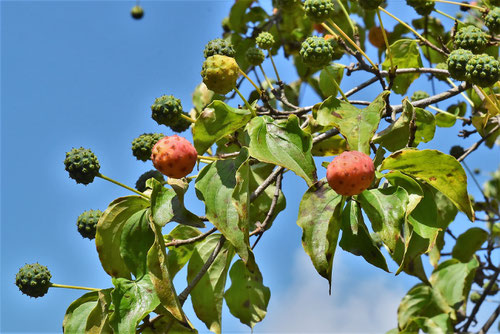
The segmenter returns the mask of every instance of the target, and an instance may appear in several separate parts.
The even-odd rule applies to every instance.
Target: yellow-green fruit
[[[215,55],[207,58],[203,64],[201,74],[203,81],[208,88],[218,94],[225,95],[236,87],[236,82],[239,75],[239,67],[234,58],[221,55]]]

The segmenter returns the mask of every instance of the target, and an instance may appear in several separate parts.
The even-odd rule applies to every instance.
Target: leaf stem
[[[328,76],[332,81],[333,84],[341,95],[344,100],[349,103],[347,96],[345,94],[340,87],[340,86],[332,74],[325,68],[325,70]]]
[[[268,55],[270,59],[275,73],[278,81],[281,81],[280,76],[279,76],[277,68],[274,61],[270,50],[268,50]]]
[[[221,159],[217,157],[207,156],[198,155],[197,159],[200,160],[204,159],[207,160],[216,161]]]
[[[395,16],[383,8],[379,6],[378,9],[383,11],[385,13],[390,16],[394,19],[400,23],[412,32],[420,39],[430,44],[432,44],[415,30],[410,26],[406,23]]]
[[[389,44],[388,39],[383,23],[380,13],[380,10],[377,8],[376,12],[379,20],[380,26],[384,40],[384,41],[386,48],[387,53],[389,56],[391,66],[390,69],[390,73],[393,73],[394,69],[395,69],[393,59],[392,53],[390,49],[390,45]]]
[[[69,285],[57,284],[51,283],[50,287],[59,288],[75,289],[79,290],[96,291],[101,291],[101,289],[95,288],[86,287],[74,286]]]
[[[238,88],[235,87],[234,89],[243,101],[249,110],[252,114],[253,117],[257,116],[255,111],[249,103],[244,97],[241,93]]]
[[[150,197],[137,190],[126,185],[115,180],[104,175],[100,173],[97,175],[96,176],[122,187],[135,193],[148,200],[150,200]]]
[[[337,2],[339,5],[342,11],[346,17],[352,30],[354,36],[355,35],[358,33],[357,29],[354,24],[341,0],[337,0]]]
[[[347,34],[331,19],[329,17],[328,21],[343,37],[345,39],[359,52],[363,55],[376,71],[377,69],[378,71],[378,67],[368,56]]]
[[[260,89],[254,82],[254,81],[250,79],[246,73],[240,69],[239,70],[241,75],[243,75],[255,88],[259,95],[262,95],[262,91]],[[237,91],[237,88],[234,89]]]
[[[452,1],[446,0],[433,0],[431,1],[438,2],[452,4],[454,4],[460,6],[468,7],[476,9],[482,12],[483,12],[487,9],[481,7],[469,4],[464,2],[465,3]]]
[[[441,109],[430,105],[428,107],[440,113],[442,113],[456,118],[464,121],[469,121],[469,119],[456,115]]]
[[[463,92],[460,93],[469,104],[472,108],[474,108],[474,104],[470,98]],[[455,88],[457,88],[457,86],[448,76],[447,78],[447,82],[453,86]]]
[[[182,113],[180,114],[182,118],[192,123],[195,123],[196,121],[196,120]]]
[[[258,64],[260,65],[258,65],[260,69],[263,74],[265,79],[271,90],[273,89],[273,86],[266,74],[262,66],[263,65]]]

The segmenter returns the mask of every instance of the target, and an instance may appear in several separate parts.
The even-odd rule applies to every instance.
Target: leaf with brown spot
[[[399,151],[389,156],[382,162],[380,170],[397,170],[413,177],[427,182],[442,193],[455,204],[458,209],[466,214],[471,221],[474,221],[474,213],[467,191],[467,177],[465,172],[461,165],[456,159],[451,156],[435,150],[420,150],[407,148]]]

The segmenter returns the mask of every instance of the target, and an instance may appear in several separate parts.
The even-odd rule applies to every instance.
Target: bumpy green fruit
[[[493,57],[486,54],[480,55],[475,55],[467,62],[466,69],[466,73],[467,79],[471,81],[474,84],[481,87],[487,87],[491,86],[497,82],[500,78],[500,65],[498,60]]]
[[[451,77],[457,80],[464,81],[466,78],[466,68],[467,62],[471,59],[473,55],[471,51],[462,49],[458,49],[451,52],[447,60],[448,71],[449,71]]]
[[[89,210],[82,213],[77,219],[77,228],[79,233],[81,234],[83,238],[87,238],[91,240],[95,238],[97,224],[102,215],[102,211],[98,210]]]
[[[359,6],[366,10],[374,10],[378,8],[384,1],[385,0],[358,0]]]
[[[170,126],[178,121],[183,110],[180,100],[171,95],[164,95],[155,99],[154,103],[151,107],[152,113],[152,117],[159,125],[163,125]]]
[[[133,7],[131,11],[131,16],[135,19],[141,19],[143,17],[144,13],[143,8],[140,6],[137,5]]]
[[[275,42],[273,35],[267,32],[262,32],[257,36],[256,41],[256,43],[258,47],[262,49],[267,50],[272,48]]]
[[[324,36],[324,38],[331,46],[333,50],[332,60],[337,60],[341,58],[345,53],[344,49],[341,47],[336,38],[329,34],[328,34]]]
[[[151,158],[156,169],[166,176],[173,178],[181,178],[187,176],[193,169],[197,160],[197,152],[190,142],[185,138],[174,135],[169,137],[165,137],[156,143],[152,150],[152,154]]]
[[[485,17],[484,20],[485,24],[488,28],[491,33],[494,34],[500,34],[500,7],[496,7],[492,9],[491,9]]]
[[[499,287],[497,283],[495,282],[492,287],[488,294],[489,295],[496,295],[498,293],[499,289]],[[483,289],[487,289],[485,288],[489,285],[490,281],[489,280],[483,283]]]
[[[91,150],[82,147],[78,148],[74,148],[70,151],[66,153],[66,157],[64,161],[65,166],[65,170],[69,172],[69,176],[74,179],[77,183],[81,183],[86,185],[93,182],[94,178],[99,174],[100,165],[98,159]]]
[[[406,0],[406,2],[409,6],[413,7],[415,11],[419,14],[423,16],[427,16],[428,15],[433,11],[435,6],[435,2],[431,0]]]
[[[203,81],[208,88],[218,94],[225,95],[236,87],[236,82],[239,75],[239,68],[234,58],[221,55],[214,55],[205,60],[202,66],[201,76],[203,77]]]
[[[450,150],[449,154],[457,159],[461,157],[465,152],[464,148],[462,146],[456,145],[450,149]]]
[[[469,298],[472,303],[476,303],[479,302],[480,298],[481,298],[481,294],[475,291],[470,294]]]
[[[246,52],[245,56],[247,60],[251,65],[256,66],[261,65],[265,58],[264,52],[260,49],[255,47],[250,47]]]
[[[234,57],[236,53],[232,45],[229,41],[220,38],[216,38],[208,42],[205,47],[204,51],[204,55],[205,59],[211,56],[216,55],[224,55],[230,57]]]
[[[175,123],[170,125],[170,127],[174,132],[178,132],[178,133],[186,131],[190,126],[192,123],[184,118],[180,117],[179,118]],[[188,113],[183,111],[182,114],[189,117],[189,115]]]
[[[158,141],[166,135],[159,133],[144,133],[132,141],[132,151],[133,155],[138,159],[136,160],[146,161],[150,159],[151,154],[151,150],[154,145]]]
[[[150,179],[150,178],[154,178],[160,182],[166,181],[165,180],[162,174],[157,170],[151,170],[142,174],[138,179],[135,186],[138,191],[144,192],[146,189],[146,181]]]
[[[410,100],[413,102],[424,99],[429,97],[429,94],[427,92],[419,90],[420,91],[415,91],[411,97]]]
[[[314,22],[319,22],[319,23],[323,22],[327,19],[333,15],[335,9],[333,4],[331,0],[306,0],[304,3],[304,9],[308,17]]]
[[[360,194],[370,186],[375,176],[375,170],[373,162],[369,156],[361,152],[355,151],[346,151],[334,158],[332,162],[328,165],[326,178],[332,189],[337,193],[344,196],[351,196]]]
[[[308,38],[302,43],[301,47],[300,54],[304,63],[309,66],[314,67],[320,68],[326,66],[331,62],[334,52],[333,48],[329,42],[320,37],[314,36]]]
[[[44,296],[47,292],[51,284],[50,280],[52,276],[51,275],[47,267],[37,263],[32,264],[27,264],[21,268],[16,275],[16,279],[15,283],[18,287],[22,293],[35,298]]]
[[[454,38],[454,44],[457,49],[466,49],[471,51],[474,53],[479,53],[483,51],[486,47],[488,42],[488,37],[486,33],[482,30],[472,25],[468,25],[470,26],[463,27],[459,29]]]

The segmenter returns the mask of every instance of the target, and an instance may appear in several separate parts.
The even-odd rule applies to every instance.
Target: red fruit
[[[327,167],[327,181],[334,191],[341,195],[350,196],[359,194],[368,188],[371,184],[374,178],[375,170],[373,162],[368,155],[357,151],[346,151],[335,158]]]
[[[184,138],[177,135],[174,135],[169,137],[168,136],[161,139],[153,146],[152,151],[151,159],[155,168],[165,175],[172,178],[182,178],[189,174],[193,169],[197,160],[197,152],[190,142]]]

